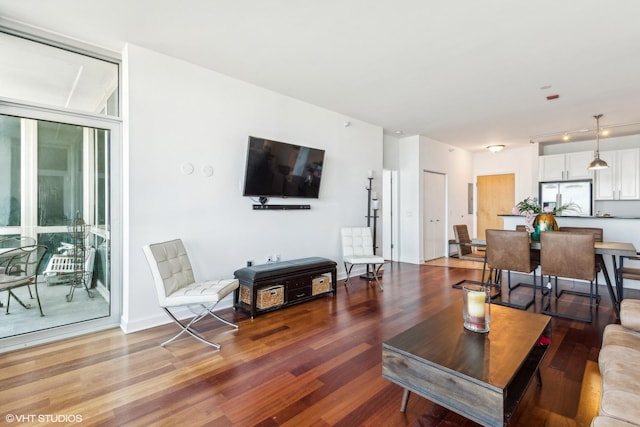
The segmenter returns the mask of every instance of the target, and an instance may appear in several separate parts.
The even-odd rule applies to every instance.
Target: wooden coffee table
[[[451,305],[415,326],[383,343],[382,354],[382,376],[406,389],[400,408],[404,412],[410,392],[414,392],[428,399],[484,426],[501,426],[506,425],[531,381],[538,371],[538,367],[548,348],[546,345],[536,345],[541,335],[550,336],[550,317],[492,304],[490,332],[485,334],[468,331],[463,326],[461,301]]]

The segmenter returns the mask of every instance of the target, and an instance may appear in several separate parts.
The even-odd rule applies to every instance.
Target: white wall
[[[466,151],[422,136],[413,136],[401,138],[386,137],[385,138],[385,168],[399,171],[400,185],[400,210],[398,214],[400,218],[399,258],[402,262],[419,263],[424,262],[423,245],[423,171],[443,173],[446,177],[447,185],[446,201],[448,214],[446,227],[449,238],[453,238],[453,225],[463,223],[471,227],[473,216],[467,213],[467,184],[473,181],[472,166],[472,154]]]
[[[515,174],[515,200],[518,201],[530,196],[538,196],[538,148],[537,144],[529,144],[531,145],[519,148],[507,148],[500,152],[496,153],[487,152],[475,153],[473,157],[473,165],[475,181],[477,181],[477,176],[506,174],[511,173]]]
[[[449,240],[454,238],[453,225],[458,224],[467,224],[470,229],[475,215],[468,213],[468,184],[473,182],[472,166],[473,158],[471,152],[421,136],[421,170],[442,173],[447,176],[448,197],[447,202],[447,231]]]
[[[421,243],[421,197],[420,192],[421,187],[420,156],[420,145],[419,136],[401,138],[399,146],[399,204],[400,209],[399,215],[399,242],[400,248],[398,253],[401,262],[420,263]]]
[[[531,196],[538,197],[538,144],[529,144],[531,145],[519,148],[507,148],[500,152],[496,153],[487,152],[475,153],[473,157],[474,183],[477,182],[477,176],[506,174],[515,173],[515,196],[514,200],[517,202]],[[477,235],[477,217],[473,217],[473,225],[474,235]],[[477,200],[475,196],[473,200]]]
[[[141,250],[142,245],[178,237],[183,238],[198,277],[230,277],[250,259],[262,264],[270,254],[280,254],[283,260],[312,256],[326,257],[337,261],[342,271],[339,231],[340,226],[365,225],[366,201],[364,182],[368,170],[374,170],[379,178],[382,168],[382,129],[378,127],[233,79],[200,67],[130,44],[124,52],[123,80],[125,171],[123,306],[122,326],[125,331],[132,331],[166,322],[166,317],[158,308],[149,270]],[[249,134],[324,149],[326,154],[319,200],[272,199],[271,203],[311,204],[310,211],[252,211],[253,200],[241,196],[247,141]],[[180,167],[186,161],[196,166],[192,175],[183,174]],[[205,165],[213,166],[213,177],[207,178],[200,172]],[[344,121],[352,122],[345,128]]]

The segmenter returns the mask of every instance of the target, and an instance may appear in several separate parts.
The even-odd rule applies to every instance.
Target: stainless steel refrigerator
[[[573,211],[566,211],[557,215],[574,216],[592,216],[592,180],[581,180],[576,181],[542,182],[539,184],[540,190],[540,203],[543,208],[548,207],[555,208],[567,203],[572,202],[579,206],[579,210]]]

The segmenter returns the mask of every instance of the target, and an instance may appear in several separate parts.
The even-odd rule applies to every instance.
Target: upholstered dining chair
[[[595,242],[603,242],[603,229],[595,227],[560,227],[558,231],[563,232],[580,233],[593,234]],[[601,272],[600,262],[604,262],[601,254],[594,254],[596,262],[595,261],[596,274]],[[599,287],[596,281],[595,292],[595,298],[596,304],[600,304],[601,297],[599,294]],[[572,293],[577,294],[582,294],[588,297],[588,294],[575,291],[571,291]]]
[[[354,265],[361,265],[372,266],[372,275],[380,290],[383,291],[383,287],[379,279],[379,272],[385,261],[383,257],[375,255],[373,249],[373,241],[371,229],[368,227],[345,227],[341,229],[341,239],[343,260],[347,277],[345,281],[345,286],[348,284],[351,289],[353,289],[350,273]]]
[[[529,239],[529,234],[525,231],[502,230],[490,229],[486,231],[486,251],[487,265],[489,268],[489,279],[494,278],[495,284],[501,291],[503,274],[506,270],[507,276],[509,294],[522,284],[511,286],[511,272],[533,273],[532,297],[522,304],[506,301],[503,298],[495,303],[526,310],[534,303],[535,299],[537,283],[536,280],[536,270],[539,264],[537,260],[533,259],[531,255]]]
[[[533,260],[539,263],[540,261],[540,250],[538,249],[530,249],[532,261]],[[526,229],[525,225],[516,225],[516,231],[527,232],[529,235],[529,233]]]
[[[460,259],[484,262],[485,255],[483,251],[485,246],[473,244],[469,234],[468,229],[466,224],[453,225],[455,238],[455,242],[458,246],[458,258]]]
[[[44,316],[41,302],[38,291],[38,275],[41,264],[48,250],[47,246],[39,245],[29,245],[3,251],[0,257],[0,291],[8,291],[6,307],[6,314],[9,314],[10,302],[12,297],[21,305],[25,308],[30,309],[31,305],[23,302],[15,293],[14,290],[20,287],[28,287],[30,298],[34,298],[31,292],[30,284],[34,286],[37,301],[41,316]]]
[[[193,328],[194,324],[209,315],[224,323],[237,329],[238,326],[218,316],[213,310],[220,301],[238,288],[240,282],[236,279],[215,279],[196,282],[193,271],[187,252],[181,239],[177,239],[169,241],[142,246],[152,274],[159,304],[174,322],[180,326],[180,332],[172,338],[162,343],[161,347],[167,345],[185,332],[202,342],[220,350],[220,344],[208,340]],[[195,315],[187,322],[182,322],[169,310],[187,306]]]
[[[625,266],[622,262],[620,267],[617,273],[619,276],[618,280],[623,288],[625,279],[640,281],[640,268],[632,266]],[[624,257],[625,260],[636,261],[640,261],[640,251],[635,255],[637,256],[632,256]]]
[[[556,311],[551,310],[551,292],[547,292],[548,300],[545,306],[543,296],[542,313],[569,319],[583,321],[590,323],[593,319],[594,281],[597,287],[597,278],[594,253],[594,245],[595,239],[593,233],[575,233],[554,231],[541,233],[541,275],[555,276]],[[582,317],[567,312],[563,313],[557,311],[558,300],[565,293],[580,296],[587,296],[589,300],[589,317]],[[558,293],[558,277],[589,281],[589,293],[577,292],[564,289]]]

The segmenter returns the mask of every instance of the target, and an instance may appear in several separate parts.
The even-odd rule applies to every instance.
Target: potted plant
[[[579,206],[572,202],[567,203],[553,208],[549,207],[543,208],[536,197],[529,197],[516,204],[512,210],[513,214],[525,216],[525,228],[531,235],[532,240],[539,240],[540,232],[545,231],[558,231],[558,226],[555,217],[556,214],[567,211],[579,211]]]

